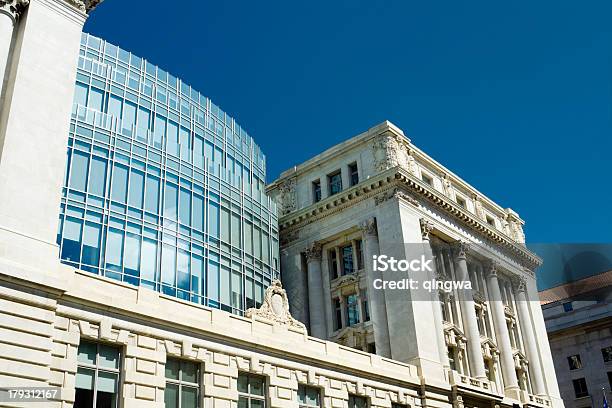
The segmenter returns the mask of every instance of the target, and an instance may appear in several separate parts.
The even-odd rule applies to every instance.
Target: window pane
[[[172,384],[166,384],[166,388],[164,392],[164,396],[165,408],[179,408],[178,399],[178,385]]]
[[[181,380],[184,381],[193,383],[197,383],[197,370],[198,372],[197,366],[195,363],[187,362],[182,362],[182,376]]]
[[[87,96],[88,90],[88,86],[84,84],[77,82],[75,90],[75,94],[74,103],[79,105],[86,106]]]
[[[67,216],[64,226],[62,247],[61,258],[67,260],[75,262],[79,262],[80,256],[80,245],[82,224],[82,220],[75,219]]]
[[[72,166],[70,178],[70,188],[76,189],[82,191],[86,190],[87,175],[88,171],[89,158],[89,154],[74,150],[72,161]]]
[[[107,241],[106,258],[106,267],[113,270],[117,271],[121,271],[122,258],[123,252],[123,235],[122,231],[111,229],[109,229],[108,237]]]
[[[142,208],[143,202],[144,180],[144,174],[140,171],[132,169],[130,178],[129,199],[129,205],[139,208]]]
[[[202,287],[204,272],[205,274],[204,268],[204,264],[202,258],[194,254],[192,260],[191,291],[198,295],[203,293]]]
[[[261,377],[255,376],[251,376],[250,379],[250,393],[254,395],[263,396],[264,394],[264,379]]]
[[[213,202],[209,202],[209,234],[216,238],[220,237],[219,236],[219,204]]]
[[[117,386],[118,375],[114,373],[110,373],[102,371],[98,371],[98,380],[97,385],[98,397],[100,396],[100,392],[104,393],[115,394]]]
[[[174,286],[175,282],[176,252],[176,248],[168,245],[163,245],[162,250],[162,268],[161,272],[162,276],[162,282],[168,285]]]
[[[178,360],[168,358],[165,367],[165,377],[169,379],[179,380],[179,369],[180,365]]]
[[[80,363],[94,365],[96,364],[96,344],[88,342],[82,341],[78,348],[77,361]]]
[[[190,275],[190,257],[188,252],[184,250],[178,249],[177,276],[177,286],[181,289],[189,291]]]
[[[122,203],[126,203],[127,193],[127,183],[128,171],[127,167],[121,165],[115,164],[113,167],[113,173],[111,197],[113,200],[118,201]]]
[[[89,185],[88,193],[93,194],[100,196],[104,196],[105,192],[106,172],[107,160],[94,156],[91,163],[91,168],[90,172]]]
[[[157,245],[156,241],[144,238],[146,239],[143,240],[142,253],[141,278],[147,280],[151,281],[155,281],[155,275],[157,263]]]
[[[203,232],[204,209],[204,204],[203,197],[194,194],[193,199],[193,228]]]
[[[178,154],[178,126],[174,123],[172,121],[168,121],[167,134],[167,153],[177,156]]]
[[[207,286],[208,293],[208,297],[213,300],[218,301],[219,299],[219,268],[218,264],[214,263],[210,263],[208,267],[208,288]]]
[[[249,408],[264,408],[264,402],[263,400],[255,399],[251,399],[250,402],[251,403],[251,407]]]
[[[177,220],[177,210],[178,190],[177,186],[171,183],[165,183],[164,205],[164,209],[163,216],[171,220]]]
[[[88,106],[93,109],[98,111],[102,111],[103,109],[103,97],[104,93],[102,90],[92,87],[90,92],[89,99],[89,104]]]
[[[238,392],[247,393],[248,393],[248,376],[245,374],[239,374],[237,384]]]
[[[158,178],[153,176],[147,175],[146,186],[146,205],[145,209],[149,212],[158,213],[159,207],[159,186],[160,182]]]
[[[221,208],[221,217],[220,221],[221,231],[221,240],[225,242],[229,242],[230,232],[230,217],[229,210],[225,209],[226,208]]]
[[[230,272],[228,267],[221,265],[220,288],[220,302],[226,305],[230,305]]]
[[[122,107],[123,103],[121,99],[121,98],[111,94],[109,101],[108,108],[108,114],[115,116],[117,118],[121,118],[122,114]]]
[[[98,364],[100,367],[109,368],[119,369],[119,352],[117,348],[101,344],[99,346],[99,357]]]
[[[93,386],[94,380],[95,375],[94,370],[83,368],[78,368],[75,381],[75,388],[80,389],[93,390]]]
[[[130,233],[126,233],[125,261],[124,264],[126,273],[133,276],[138,276],[140,256],[140,236]]]
[[[183,387],[181,394],[181,408],[197,408],[197,389],[189,387]]]
[[[185,189],[181,188],[180,193],[180,216],[179,220],[181,224],[189,226],[191,223],[190,217],[191,215],[191,195],[190,191]]]
[[[99,265],[100,249],[100,241],[101,225],[93,223],[87,222],[84,227],[82,257],[82,263],[88,265],[97,266]]]

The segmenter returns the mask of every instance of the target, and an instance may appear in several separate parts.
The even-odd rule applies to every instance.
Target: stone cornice
[[[327,198],[315,204],[283,216],[279,220],[279,228],[283,234],[290,234],[302,227],[316,221],[336,213],[365,199],[370,198],[394,188],[400,188],[409,197],[413,195],[430,201],[437,207],[493,242],[499,244],[506,253],[512,257],[518,259],[520,264],[532,270],[541,265],[542,260],[523,245],[518,243],[502,232],[491,226],[441,193],[428,186],[404,169],[397,166],[360,183],[349,189]],[[417,201],[409,200],[412,205],[416,205]]]

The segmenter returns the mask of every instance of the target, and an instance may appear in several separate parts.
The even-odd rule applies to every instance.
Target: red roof
[[[586,293],[612,285],[612,270],[581,279],[576,281],[561,285],[539,292],[540,301],[541,305],[544,305],[566,299],[568,299],[581,294]]]

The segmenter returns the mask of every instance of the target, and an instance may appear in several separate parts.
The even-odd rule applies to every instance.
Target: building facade
[[[584,408],[585,407],[602,407],[604,394],[610,402],[612,396],[612,270],[540,292],[542,307],[561,395],[566,407]]]
[[[276,206],[265,194],[265,156],[247,133],[211,101],[185,83],[143,59],[91,35],[83,34],[79,54],[75,96],[70,125],[66,175],[63,188],[57,241],[62,261],[76,268],[155,290],[187,300],[240,314],[247,308],[261,305],[264,290],[278,274],[278,242]]]
[[[279,202],[282,277],[295,317],[308,323],[312,335],[417,366],[425,381],[447,383],[457,395],[467,394],[475,405],[523,403],[527,404],[562,406],[537,294],[534,270],[542,261],[524,246],[523,221],[513,210],[500,207],[413,145],[400,129],[387,121],[346,141],[283,173],[267,190]],[[471,290],[434,290],[428,294],[421,290],[395,290],[390,287],[380,289],[380,281],[409,277],[421,283],[435,279],[443,282],[470,281]],[[435,261],[435,268],[397,275],[374,266],[373,257],[379,255],[409,260],[422,256]]]

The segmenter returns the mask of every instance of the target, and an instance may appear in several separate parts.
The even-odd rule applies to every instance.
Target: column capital
[[[320,243],[316,242],[306,249],[305,254],[307,262],[309,262],[320,261],[322,257],[322,246]]]
[[[497,278],[497,274],[499,265],[499,262],[495,260],[487,260],[484,265],[485,273],[487,277],[496,278]]]
[[[13,20],[13,24],[18,21],[20,16],[25,10],[31,1],[28,0],[0,0],[0,14],[5,14],[9,16]]]
[[[429,236],[430,234],[434,229],[434,224],[430,221],[425,218],[421,218],[420,221],[420,225],[422,237],[423,240],[429,240]]]
[[[466,258],[466,254],[469,252],[470,248],[470,243],[466,241],[465,241],[460,240],[456,241],[451,244],[451,248],[456,259],[464,259]]]
[[[520,276],[513,276],[511,279],[513,289],[516,294],[521,293],[525,293],[526,291],[526,280],[524,277]]]
[[[364,235],[369,236],[377,236],[377,226],[376,219],[377,218],[373,217],[365,220],[360,223],[359,226],[360,230],[362,231]]]

